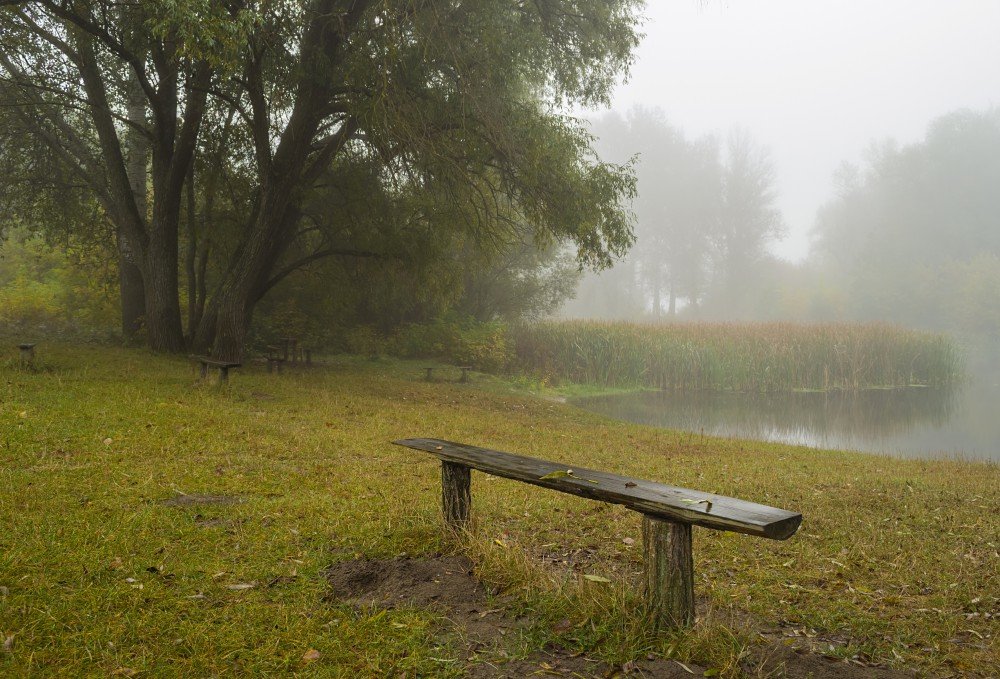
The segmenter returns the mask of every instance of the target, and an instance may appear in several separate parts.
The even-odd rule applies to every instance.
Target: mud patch
[[[163,500],[160,503],[166,506],[184,507],[187,506],[206,505],[238,504],[243,502],[242,498],[235,496],[213,495],[203,495],[197,494],[189,495],[186,494]]]
[[[359,559],[333,565],[325,573],[332,590],[330,599],[363,607],[395,608],[403,606],[430,609],[443,615],[449,622],[458,638],[458,648],[469,661],[465,667],[465,676],[477,679],[521,678],[529,676],[602,677],[617,676],[678,678],[693,676],[678,663],[661,659],[637,661],[618,667],[558,648],[541,649],[522,659],[510,659],[501,644],[508,633],[527,628],[530,621],[510,616],[496,601],[491,603],[488,592],[474,576],[471,561],[461,555],[422,559],[401,558],[382,560]],[[690,671],[701,675],[704,669],[688,664]]]
[[[491,599],[489,591],[474,577],[472,561],[462,556],[441,556],[432,558],[358,559],[332,565],[325,573],[331,588],[330,600],[362,607],[394,608],[403,607],[425,608],[443,615],[450,623],[443,633],[466,661],[462,675],[474,679],[518,679],[531,676],[599,678],[618,677],[652,677],[668,679],[687,679],[705,674],[705,667],[659,658],[646,658],[615,666],[560,648],[549,647],[535,651],[523,658],[512,658],[504,644],[531,625],[531,620],[514,617],[507,613],[501,600]],[[748,676],[823,679],[912,679],[916,673],[830,658],[804,648],[789,645],[787,640],[765,644],[753,650],[741,668]]]
[[[763,660],[753,676],[779,677],[794,679],[912,679],[919,675],[915,672],[904,672],[872,665],[856,664],[810,652],[804,649],[778,643],[767,648],[758,656]]]
[[[386,560],[360,559],[333,565],[325,573],[332,588],[332,599],[359,606],[373,606],[390,609],[405,606],[430,609],[443,615],[453,624],[458,632],[474,643],[480,643],[506,633],[518,623],[502,615],[500,610],[489,608],[487,591],[473,575],[471,561],[461,555],[424,559],[399,558]]]

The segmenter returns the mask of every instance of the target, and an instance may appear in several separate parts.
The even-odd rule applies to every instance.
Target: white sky
[[[617,88],[613,108],[624,113],[635,103],[658,107],[690,138],[713,132],[723,135],[734,123],[748,128],[758,141],[770,147],[778,175],[779,204],[788,226],[789,236],[773,249],[779,255],[793,260],[805,256],[816,210],[832,194],[832,173],[843,160],[859,161],[872,140],[892,137],[904,143],[919,141],[931,119],[960,107],[979,109],[1000,104],[1000,0],[647,0],[645,32],[629,82]]]

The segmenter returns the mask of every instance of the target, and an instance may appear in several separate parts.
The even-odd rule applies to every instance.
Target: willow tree
[[[179,249],[182,237],[196,262],[212,242],[215,266],[185,265],[197,309],[188,315],[190,341],[223,357],[239,357],[256,302],[285,274],[320,257],[366,255],[331,247],[323,229],[304,221],[304,208],[331,167],[354,163],[379,166],[368,184],[350,189],[412,195],[424,189],[438,199],[410,219],[439,227],[462,229],[487,244],[512,223],[530,224],[538,241],[572,240],[582,263],[601,267],[629,247],[629,221],[618,205],[633,187],[627,170],[595,161],[583,128],[557,111],[606,102],[613,83],[626,72],[635,44],[638,0],[435,1],[431,0],[178,1],[153,3],[100,0],[0,0],[0,97],[16,107],[37,138],[92,190],[117,238],[120,262],[141,280],[146,325],[153,348],[178,351],[186,344],[180,304]],[[220,200],[228,203],[230,222],[223,228],[212,219]]]

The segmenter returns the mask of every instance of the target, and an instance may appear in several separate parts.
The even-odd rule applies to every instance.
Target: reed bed
[[[961,356],[951,339],[943,335],[907,329],[889,324],[832,323],[812,324],[778,323],[676,323],[662,324],[573,320],[529,324],[512,329],[519,367],[551,381],[561,380],[612,387],[646,387],[662,389],[699,389],[764,392],[803,389],[829,390],[903,387],[915,385],[935,386],[957,381],[961,374]]]

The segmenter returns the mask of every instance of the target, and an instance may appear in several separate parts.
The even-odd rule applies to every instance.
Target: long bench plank
[[[570,465],[436,439],[417,438],[394,441],[398,445],[431,453],[443,460],[495,475],[592,499],[621,505],[644,514],[666,520],[781,540],[787,539],[795,533],[802,520],[801,514],[746,501]],[[572,475],[565,474],[571,467]]]

